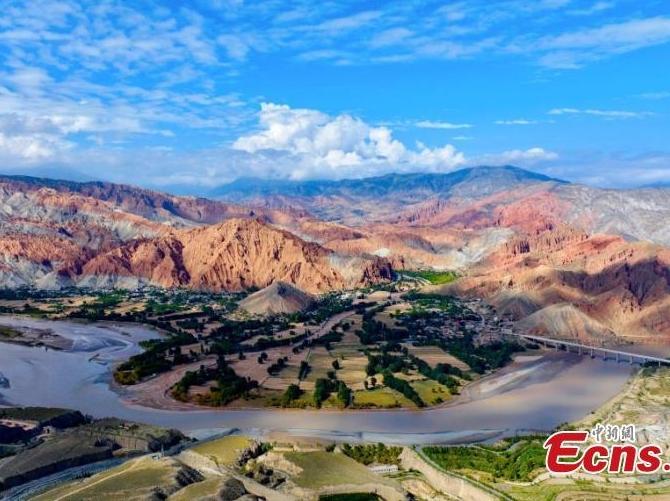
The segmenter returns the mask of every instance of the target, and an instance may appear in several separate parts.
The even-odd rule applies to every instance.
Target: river
[[[631,374],[631,366],[562,352],[533,356],[518,356],[513,364],[473,385],[451,405],[424,410],[339,411],[280,410],[276,409],[169,411],[127,404],[109,385],[111,364],[139,352],[138,342],[158,335],[151,328],[139,325],[42,320],[2,315],[0,325],[46,329],[74,341],[70,351],[50,350],[0,342],[0,371],[9,382],[9,388],[0,387],[0,402],[8,405],[68,407],[98,417],[111,416],[179,429],[198,437],[234,430],[258,436],[273,432],[355,441],[381,441],[389,443],[455,443],[487,439],[523,431],[549,431],[559,424],[581,418],[604,403],[619,392]]]

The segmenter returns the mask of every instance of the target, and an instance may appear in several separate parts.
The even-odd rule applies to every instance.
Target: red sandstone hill
[[[615,335],[633,339],[670,337],[670,249],[648,243],[630,243],[620,237],[608,235],[592,235],[567,227],[551,227],[535,234],[515,237],[470,271],[469,275],[453,286],[452,290],[485,298],[497,305],[500,312],[523,321],[523,326],[536,332],[555,336],[600,337]]]
[[[389,278],[391,273],[388,263],[378,258],[337,253],[314,242],[308,243],[295,235],[272,225],[296,226],[295,221],[305,215],[291,211],[260,211],[224,203],[189,197],[177,197],[134,187],[104,183],[75,183],[27,178],[5,178],[0,178],[0,283],[7,287],[29,284],[44,287],[57,287],[70,285],[134,287],[144,282],[168,287],[181,286],[213,290],[238,290],[253,286],[261,287],[280,279],[315,292],[372,283]]]
[[[308,243],[285,230],[280,230],[258,220],[232,219],[220,224],[184,231],[178,231],[159,238],[136,240],[97,256],[84,265],[80,279],[87,285],[115,286],[143,282],[168,287],[182,286],[208,290],[241,290],[252,287],[264,287],[278,280],[293,284],[306,291],[317,292],[354,287],[389,279],[392,273],[389,263],[381,259],[363,259],[340,256],[315,243]]]

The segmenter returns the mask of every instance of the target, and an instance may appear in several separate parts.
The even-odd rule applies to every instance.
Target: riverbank
[[[630,365],[601,361],[562,352],[543,355],[542,359],[521,361],[482,381],[491,391],[465,395],[460,403],[423,410],[337,411],[257,409],[215,409],[177,410],[155,409],[126,402],[109,387],[110,364],[140,351],[138,342],[156,335],[153,330],[139,326],[123,326],[123,333],[109,325],[60,323],[55,321],[48,321],[55,332],[74,331],[69,335],[89,338],[88,346],[97,345],[99,350],[75,352],[53,351],[6,344],[0,352],[0,365],[10,382],[10,389],[0,389],[3,401],[17,405],[38,405],[69,407],[97,417],[112,416],[174,428],[200,436],[208,436],[226,430],[236,430],[255,436],[273,432],[281,432],[296,436],[310,436],[348,441],[381,441],[389,443],[462,443],[493,439],[499,436],[527,431],[549,431],[559,424],[582,418],[618,393],[628,379],[631,371]],[[510,374],[530,368],[536,367],[522,377],[513,378],[515,384],[510,384]]]

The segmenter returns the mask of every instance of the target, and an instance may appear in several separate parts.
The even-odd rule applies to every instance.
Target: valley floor
[[[288,314],[252,315],[236,306],[242,296],[158,290],[93,292],[68,291],[50,297],[44,293],[1,301],[0,311],[23,317],[143,323],[164,333],[161,339],[143,342],[144,352],[114,366],[114,385],[128,403],[150,407],[176,410],[216,406],[239,408],[276,407],[342,409],[366,409],[415,408],[448,404],[470,383],[510,362],[512,353],[524,347],[506,339],[501,332],[511,327],[481,302],[419,292],[403,283],[390,285],[387,290],[363,290],[325,296],[311,311]],[[70,351],[74,349],[74,341],[44,328],[16,327],[0,319],[0,341]]]

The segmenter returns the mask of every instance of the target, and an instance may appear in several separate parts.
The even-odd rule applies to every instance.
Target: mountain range
[[[262,287],[280,281],[312,293],[362,286],[391,279],[394,270],[432,268],[457,270],[462,278],[448,286],[450,292],[485,298],[500,310],[536,332],[593,338],[656,339],[670,335],[670,189],[660,187],[630,190],[602,189],[576,184],[510,166],[472,168],[444,174],[397,174],[357,180],[296,182],[242,179],[214,190],[209,198],[176,196],[137,187],[101,182],[74,182],[22,176],[0,176],[0,282],[5,286],[33,285],[40,287],[76,286],[133,288],[143,284],[223,291]]]
[[[664,224],[670,214],[667,187],[661,186],[625,190],[603,189],[571,183],[511,166],[499,167],[482,166],[443,174],[392,174],[374,178],[334,181],[273,181],[247,178],[216,188],[211,194],[213,198],[259,208],[305,211],[322,220],[358,226],[368,223],[409,222],[414,226],[459,225],[491,225],[496,217],[503,217],[502,226],[510,226],[510,217],[528,207],[533,207],[541,218],[551,218],[579,226],[590,232],[618,234],[630,239],[647,240],[670,245],[670,225]]]

